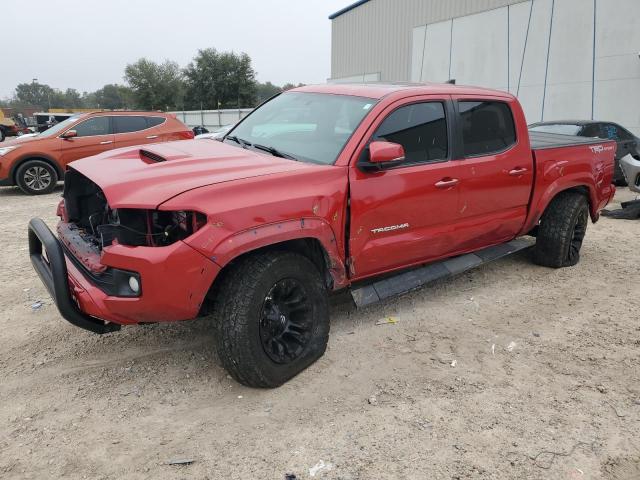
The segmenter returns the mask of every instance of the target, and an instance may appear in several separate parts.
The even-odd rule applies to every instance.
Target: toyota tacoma
[[[34,267],[51,294],[62,316],[73,324],[96,333],[114,332],[125,325],[181,321],[212,315],[217,348],[222,364],[237,381],[253,387],[277,387],[307,367],[325,353],[329,331],[328,294],[349,287],[357,306],[367,305],[531,246],[535,263],[554,268],[576,265],[589,220],[595,222],[616,191],[612,184],[616,143],[606,140],[529,132],[523,111],[515,96],[498,91],[451,85],[308,85],[281,94],[256,109],[217,142],[185,141],[122,148],[71,163],[66,177],[55,235],[39,218],[29,223],[29,252]]]

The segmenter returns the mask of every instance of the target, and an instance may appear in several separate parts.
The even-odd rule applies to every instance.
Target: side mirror
[[[395,143],[383,141],[374,141],[369,144],[369,157],[368,161],[360,161],[359,164],[362,170],[371,171],[381,170],[386,167],[390,167],[399,164],[405,160],[405,152],[402,145]]]
[[[62,136],[63,139],[69,139],[77,137],[77,131],[75,130],[67,130]]]

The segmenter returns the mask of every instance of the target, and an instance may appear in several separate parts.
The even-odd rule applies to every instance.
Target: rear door
[[[459,176],[457,162],[451,161],[451,118],[453,114],[449,97],[433,96],[421,96],[402,100],[391,105],[376,119],[356,154],[358,161],[353,161],[350,170],[350,204],[349,251],[351,276],[356,279],[445,256],[458,248],[455,224],[458,214]],[[405,149],[405,163],[382,170],[366,170],[361,166],[368,158],[368,144],[374,140],[400,143]]]
[[[95,116],[82,121],[69,128],[68,130],[75,130],[77,134],[76,137],[60,140],[61,144],[61,163],[65,166],[72,161],[98,154],[111,149],[114,147],[114,136],[112,132],[111,118],[108,116]]]
[[[462,146],[462,159],[460,170],[459,240],[463,249],[470,251],[513,239],[521,229],[525,221],[533,182],[533,159],[526,131],[519,132],[522,138],[518,138],[516,125],[526,125],[522,111],[515,102],[501,97],[476,99],[464,96],[455,96],[454,101],[457,113],[457,139]]]
[[[126,147],[151,143],[156,143],[164,140],[161,136],[158,126],[162,124],[165,119],[162,117],[150,117],[143,115],[118,115],[114,117],[114,126],[115,142],[116,148]]]

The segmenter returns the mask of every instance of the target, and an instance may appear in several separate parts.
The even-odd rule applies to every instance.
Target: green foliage
[[[193,61],[184,70],[186,84],[185,107],[193,109],[208,109],[254,107],[256,103],[256,87],[255,72],[252,67],[250,58],[246,53],[237,54],[230,52],[219,53],[215,48],[199,50]]]
[[[132,108],[134,102],[134,93],[131,88],[122,85],[112,84],[108,84],[92,94],[94,98],[91,99],[92,105],[99,108],[112,110]]]
[[[283,90],[282,88],[275,85],[268,81],[269,82],[263,83],[257,83],[256,89],[257,103],[259,104],[267,100],[272,97],[278,93],[282,92]]]
[[[111,110],[125,109],[168,110],[234,108],[251,108],[279,93],[296,87],[292,82],[280,87],[270,82],[262,83],[257,82],[251,59],[246,53],[219,52],[212,47],[199,51],[192,62],[183,70],[174,62],[168,60],[160,64],[144,58],[126,66],[124,78],[128,85],[108,84],[94,92],[79,92],[71,87],[64,91],[36,82],[19,84],[15,90],[15,95],[9,99],[0,99],[0,106],[19,109],[35,107],[42,110],[50,108],[97,108]]]
[[[131,89],[134,100],[138,108],[150,110],[159,109],[169,110],[178,108],[182,106],[183,86],[183,78],[181,69],[177,63],[168,60],[161,64],[143,58],[134,63],[127,65],[125,69],[125,78]]]

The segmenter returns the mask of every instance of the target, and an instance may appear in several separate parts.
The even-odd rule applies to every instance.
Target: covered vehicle
[[[350,288],[356,306],[368,305],[531,246],[535,234],[534,261],[554,269],[577,264],[589,220],[595,222],[616,191],[612,184],[615,143],[607,140],[528,132],[523,110],[515,96],[499,91],[450,85],[341,85],[304,86],[278,95],[253,111],[226,134],[222,141],[188,141],[121,148],[70,164],[55,234],[38,218],[29,224],[29,250],[32,263],[67,321],[96,333],[114,332],[123,325],[180,321],[213,314],[219,358],[233,377],[253,387],[277,387],[307,367],[325,353],[329,331],[329,292]]]
[[[535,123],[529,126],[530,131],[541,132],[606,139],[615,141],[617,145],[615,160],[614,183],[622,186],[626,185],[626,181],[620,165],[620,160],[627,155],[640,159],[640,139],[628,130],[616,123],[610,122],[586,120],[577,121],[573,120],[565,121],[552,121]]]

